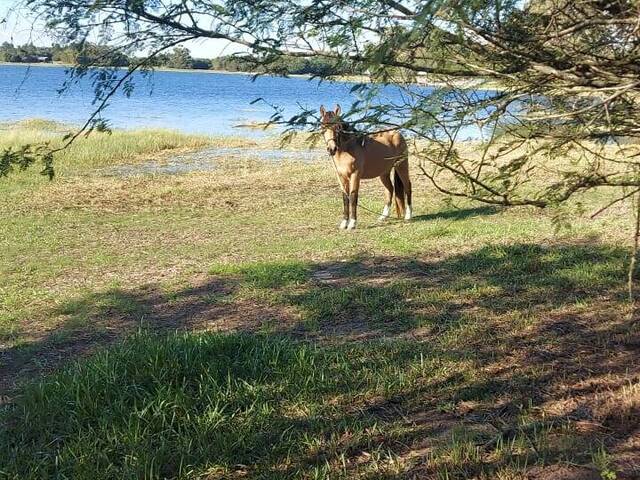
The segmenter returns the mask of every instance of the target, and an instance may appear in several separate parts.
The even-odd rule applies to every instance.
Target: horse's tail
[[[405,190],[404,185],[400,176],[398,173],[397,168],[394,168],[394,191],[395,207],[398,218],[403,218],[405,214]]]

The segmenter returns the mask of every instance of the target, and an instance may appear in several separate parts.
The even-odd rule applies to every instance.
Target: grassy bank
[[[639,473],[636,457],[640,400],[637,323],[629,314],[623,290],[630,228],[625,204],[593,220],[576,215],[571,230],[556,230],[555,213],[525,208],[502,210],[475,204],[451,203],[414,175],[415,221],[377,224],[376,215],[362,209],[358,230],[349,233],[336,230],[341,204],[331,166],[321,162],[265,162],[255,158],[255,147],[246,156],[219,160],[214,172],[124,177],[102,175],[102,166],[141,161],[204,145],[253,145],[242,140],[206,139],[165,132],[120,132],[82,140],[99,143],[107,153],[94,156],[86,145],[73,148],[53,183],[32,173],[0,182],[0,278],[0,388],[3,407],[0,432],[0,477],[15,478],[484,478],[631,478]],[[382,205],[382,188],[374,181],[363,184],[362,207],[378,212]],[[29,125],[13,130],[12,144],[50,134],[51,125]],[[591,212],[602,198],[581,196],[582,211]]]
[[[211,146],[221,146],[236,147],[249,145],[254,143],[240,138],[226,137],[209,137],[198,135],[185,135],[176,131],[157,129],[148,129],[135,131],[117,130],[107,133],[95,133],[85,137],[81,137],[68,148],[56,155],[56,170],[62,174],[76,174],[99,167],[137,162],[157,158],[157,156],[182,150],[191,150]],[[64,135],[75,132],[75,127],[41,119],[32,119],[16,123],[0,124],[0,149],[15,148],[25,144],[39,144],[47,142],[54,148],[62,145]]]

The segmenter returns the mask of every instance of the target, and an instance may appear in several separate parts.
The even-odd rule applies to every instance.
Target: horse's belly
[[[364,156],[364,160],[362,164],[363,168],[363,173],[362,178],[373,178],[378,177],[389,172],[397,162],[402,160],[402,154],[396,149],[384,144],[372,142],[368,144],[363,156]]]
[[[386,172],[382,171],[379,171],[379,173],[376,169],[376,171],[365,171],[363,175],[360,177],[363,179],[371,179],[379,177],[384,173]]]
[[[391,168],[393,164],[392,162],[380,161],[372,162],[365,162],[361,178],[368,179],[375,178],[380,176],[388,172]]]

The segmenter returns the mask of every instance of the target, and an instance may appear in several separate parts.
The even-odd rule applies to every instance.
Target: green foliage
[[[47,176],[51,179],[54,175],[53,164],[53,155],[48,148],[47,144],[34,145],[23,145],[15,149],[11,148],[0,151],[0,177],[7,176],[17,168],[20,171],[24,171],[33,164],[37,162],[43,163],[42,174]]]
[[[183,47],[176,47],[173,51],[168,54],[166,62],[163,66],[171,68],[182,69],[188,69],[192,67],[193,60],[191,56],[190,52],[187,48]]]
[[[598,470],[602,479],[605,480],[616,480],[618,477],[616,473],[614,468],[612,468],[612,462],[610,456],[605,449],[604,445],[599,445],[597,449],[592,453],[592,459],[593,463]]]

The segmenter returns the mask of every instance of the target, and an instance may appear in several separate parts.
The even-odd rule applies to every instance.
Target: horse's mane
[[[339,123],[341,128],[340,129],[340,134],[343,141],[343,145],[347,145],[353,142],[362,142],[366,134],[359,131],[350,123],[342,120]]]
[[[352,125],[349,122],[342,120],[339,123],[340,127],[341,125],[341,130],[347,132],[351,133],[355,132]]]

